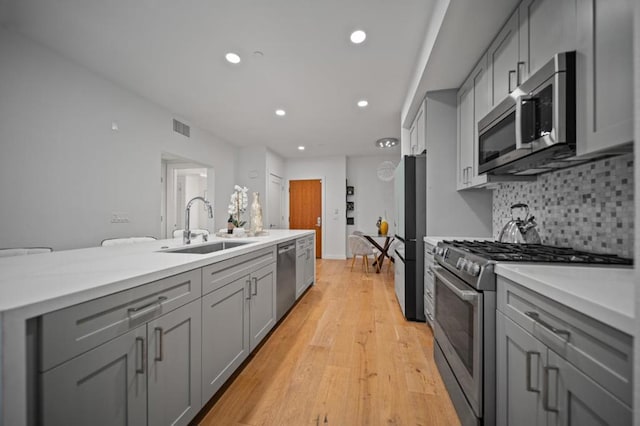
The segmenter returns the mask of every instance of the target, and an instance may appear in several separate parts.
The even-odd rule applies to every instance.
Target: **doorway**
[[[269,228],[281,229],[283,221],[282,212],[282,207],[284,187],[282,184],[282,177],[270,173],[269,176],[268,192],[266,200],[267,202],[267,223]]]
[[[312,229],[316,231],[315,244],[316,258],[322,258],[322,184],[320,179],[315,180],[291,180],[289,184],[289,229]]]
[[[183,229],[185,208],[188,201],[195,197],[200,196],[208,200],[213,199],[213,193],[209,189],[209,184],[213,175],[213,169],[205,165],[172,156],[167,154],[163,154],[162,163],[161,190],[161,238],[174,238],[174,231]],[[190,210],[190,229],[209,229],[209,220],[205,210],[195,207]]]

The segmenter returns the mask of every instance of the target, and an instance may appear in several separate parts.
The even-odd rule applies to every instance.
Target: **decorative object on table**
[[[379,234],[385,236],[387,235],[388,231],[388,222],[384,219],[383,218],[380,224]]]
[[[248,195],[247,197],[248,187],[240,187],[239,185],[235,185],[233,194],[231,194],[229,207],[228,212],[231,216],[234,227],[239,228],[243,227],[246,222],[241,220],[241,214],[245,212],[247,208],[248,204]]]
[[[229,218],[227,222],[227,232],[228,234],[232,234],[234,226],[233,222],[233,218],[231,214],[230,214]]]
[[[263,224],[262,209],[261,205],[259,201],[259,195],[258,191],[253,193],[254,198],[251,207],[251,220],[250,229],[252,234],[256,235],[260,234],[263,230]]]
[[[347,186],[346,189],[346,194],[349,195],[354,195],[354,186]]]
[[[527,244],[540,244],[541,240],[536,228],[536,224],[535,217],[529,214],[529,208],[527,204],[522,203],[518,203],[511,206],[512,219],[502,229],[499,236],[499,242]]]
[[[378,235],[381,235],[381,231],[382,217],[379,217],[376,223],[376,226],[378,231]]]

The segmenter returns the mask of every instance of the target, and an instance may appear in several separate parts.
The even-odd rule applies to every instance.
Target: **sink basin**
[[[208,244],[193,246],[170,250],[164,251],[167,253],[198,254],[207,254],[248,244],[250,242],[225,241],[220,242],[216,242]]]

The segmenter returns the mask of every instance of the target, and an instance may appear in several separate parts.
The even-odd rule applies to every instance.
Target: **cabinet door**
[[[473,162],[473,142],[474,144],[473,117],[474,102],[473,95],[473,81],[470,77],[458,91],[457,100],[457,108],[458,146],[457,189],[463,189],[467,187],[470,181],[469,178]]]
[[[573,425],[577,426],[604,425],[632,425],[632,413],[631,409],[577,369],[554,352],[549,349],[548,354],[548,366],[545,370],[545,382],[548,382],[548,417],[550,425]]]
[[[542,373],[546,360],[547,347],[532,336],[498,310],[496,320],[497,333],[496,376],[497,424],[502,426],[511,425],[546,425],[546,414],[542,408]]]
[[[275,277],[276,265],[272,264],[252,273],[251,278],[250,320],[250,347],[252,351],[274,326],[276,321],[276,294]]]
[[[205,403],[218,390],[250,353],[249,340],[249,297],[250,275],[247,274],[212,292],[202,298],[202,399]]]
[[[472,122],[473,138],[470,149],[471,153],[471,161],[468,180],[471,187],[486,183],[486,175],[478,176],[478,169],[479,158],[478,143],[479,138],[478,123],[490,110],[489,99],[488,70],[488,63],[487,54],[483,56],[472,72],[471,77],[473,84],[473,117]]]
[[[517,87],[517,79],[516,73],[518,58],[518,11],[516,10],[512,16],[507,21],[490,46],[488,50],[489,83],[490,87],[490,107],[500,103],[512,91]]]
[[[303,291],[304,291],[306,275],[306,264],[307,250],[304,248],[297,248],[296,255],[296,300]]]
[[[42,425],[147,425],[147,407],[146,338],[146,325],[141,326],[42,374]]]
[[[410,139],[409,137],[410,143],[410,155],[414,155],[417,154],[418,144],[418,134],[417,123],[414,121],[409,131]]]
[[[519,59],[517,73],[518,85],[552,58],[555,53],[575,50],[576,44],[577,13],[576,8],[576,0],[524,0],[519,7]]]
[[[305,282],[304,289],[305,289],[314,282],[315,278],[315,258],[313,250],[314,246],[313,244],[313,240],[311,240],[308,246],[305,251],[306,251],[305,272]]]
[[[633,9],[631,0],[608,1],[604,0],[578,0],[578,35],[576,88],[577,100],[577,154],[582,155],[615,148],[619,145],[633,140],[633,49]]]
[[[148,323],[147,328],[149,346],[147,359],[148,371],[148,421],[150,425],[187,425],[200,409],[202,404],[201,391],[201,301],[197,300]]]
[[[424,101],[423,101],[415,119],[415,124],[417,136],[416,143],[416,150],[415,154],[420,154],[426,149],[425,128],[425,105]]]

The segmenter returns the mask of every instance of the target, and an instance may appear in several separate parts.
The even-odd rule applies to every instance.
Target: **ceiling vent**
[[[173,130],[178,133],[181,134],[186,137],[190,137],[190,126],[175,119],[173,119]]]

